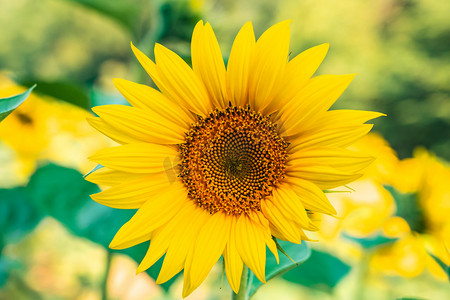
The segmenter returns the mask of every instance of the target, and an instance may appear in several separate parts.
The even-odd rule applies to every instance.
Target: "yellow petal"
[[[138,273],[145,271],[161,258],[168,249],[169,245],[174,241],[177,235],[181,228],[185,228],[186,222],[190,215],[194,212],[193,208],[194,204],[193,201],[186,200],[182,205],[184,205],[177,214],[168,222],[153,232],[152,234],[149,248],[145,256],[138,267],[137,272]],[[167,254],[164,261],[165,263],[167,260]]]
[[[236,217],[232,217],[231,225],[230,230],[230,236],[224,252],[223,257],[225,265],[225,270],[228,281],[233,291],[237,294],[239,291],[240,285],[240,281],[243,269],[243,262],[237,250],[236,245],[236,232],[235,234],[237,218]]]
[[[297,224],[286,217],[274,203],[270,200],[262,200],[261,203],[261,208],[264,215],[270,222],[272,234],[275,236],[294,243],[301,243],[302,238],[300,229]]]
[[[148,174],[134,180],[129,180],[96,194],[91,195],[92,200],[104,205],[115,208],[130,209],[136,209],[142,206],[144,202],[151,198],[154,194],[159,192],[164,188],[170,187],[173,182],[171,182],[169,177],[163,172],[162,173]]]
[[[272,236],[273,236],[279,240],[290,241],[291,241],[289,237],[287,237],[274,225],[276,224],[270,223],[270,228]],[[301,238],[299,238],[300,242],[301,244]]]
[[[294,159],[291,166],[287,167],[287,175],[289,176],[296,177],[313,182],[316,185],[323,190],[326,189],[330,189],[347,184],[354,181],[362,176],[362,174],[356,174],[340,171],[330,166],[322,164],[308,164],[310,165],[297,164]]]
[[[218,260],[224,251],[226,244],[228,241],[231,223],[231,218],[222,212],[217,212],[209,217],[209,219],[198,234],[194,248],[191,248],[186,259],[185,271],[185,275],[183,289],[183,297],[186,297],[202,283],[211,269]]]
[[[85,177],[85,180],[94,183],[98,185],[113,186],[122,183],[126,181],[134,180],[138,178],[142,178],[144,175],[140,174],[130,173],[113,170],[106,168],[101,168]]]
[[[289,51],[290,31],[289,27],[290,19],[274,25],[263,33],[256,43],[255,52],[255,58],[251,68],[252,75],[249,82],[249,99],[250,103],[255,110],[264,112],[263,109],[268,106],[281,87],[281,83],[283,79],[283,74],[287,63]]]
[[[248,83],[251,70],[250,69],[254,54],[255,42],[255,38],[251,22],[247,22],[241,29],[237,35],[234,41],[230,54],[227,67],[227,87],[232,105],[244,107],[248,102]]]
[[[225,84],[226,74],[225,66],[220,48],[215,35],[209,23],[206,23],[203,27],[203,21],[199,21],[195,27],[192,37],[191,48],[191,52],[192,66],[194,71],[202,80],[207,90],[211,100],[215,107],[222,108],[228,106],[226,94],[226,82]]]
[[[297,165],[324,164],[332,167],[338,170],[348,173],[355,173],[361,171],[374,161],[374,157],[367,156],[357,152],[341,148],[323,147],[313,147],[304,149],[291,153],[288,160],[287,165]]]
[[[190,124],[195,121],[192,114],[165,96],[160,92],[146,85],[139,84],[122,79],[115,78],[113,81],[116,87],[131,105],[143,109],[149,109],[146,113],[149,118],[159,124],[175,124],[184,129],[185,130],[190,128]]]
[[[165,258],[158,277],[156,281],[157,284],[161,284],[172,278],[175,275],[183,269],[188,252],[194,247],[199,232],[209,219],[210,215],[207,211],[201,208],[193,201],[189,201],[191,205],[184,215],[183,220],[178,229],[174,234],[169,245]]]
[[[367,134],[372,128],[374,124],[361,124],[363,125],[351,126],[337,126],[333,128],[317,128],[304,133],[291,140],[292,150],[289,151],[292,153],[304,148],[325,146],[334,147],[347,147]]]
[[[148,269],[162,257],[167,249],[168,243],[169,245],[170,240],[165,239],[161,238],[161,233],[164,228],[164,226],[152,232],[151,237],[151,241],[148,249],[144,257],[136,270],[136,275]]]
[[[297,137],[303,138],[311,134],[315,134],[319,132],[329,131],[334,132],[337,130],[344,131],[354,131],[353,129],[361,126],[369,120],[386,115],[381,113],[368,111],[344,110],[333,110],[331,111],[327,111],[318,115],[317,119],[307,124],[303,124],[302,128],[298,132],[298,133],[290,137],[292,140],[291,144],[292,146],[296,145],[296,141]],[[286,128],[283,123],[280,133]]]
[[[93,107],[92,110],[107,124],[117,130],[123,132],[124,135],[128,135],[142,142],[146,142],[158,144],[179,144],[184,142],[184,129],[174,124],[170,124],[166,119],[164,124],[156,122],[155,119],[151,119],[146,110],[123,105],[104,105],[102,106]],[[164,122],[164,120],[159,120],[160,122]]]
[[[314,229],[311,222],[301,201],[297,195],[293,190],[289,184],[280,184],[277,188],[273,190],[273,199],[271,200],[274,205],[276,205],[280,212],[284,215],[286,219],[296,223],[301,227],[310,230]]]
[[[157,66],[159,72],[160,78],[163,83],[162,87],[158,86],[163,93],[170,98],[178,103],[180,103],[194,113],[203,116],[208,115],[212,110],[212,108],[207,91],[203,83],[200,79],[186,63],[186,62],[175,53],[159,44],[155,44],[155,54]]]
[[[295,97],[308,82],[310,78],[315,72],[325,57],[330,45],[326,43],[311,48],[302,52],[293,59],[289,61],[286,67],[283,78],[283,87],[276,96],[274,100],[268,106],[264,111],[266,114],[270,114],[284,107],[291,99]]]
[[[385,116],[385,114],[377,112],[368,111],[348,110],[332,110],[326,112],[319,117],[316,122],[311,129],[320,127],[321,128],[334,128],[338,126],[355,126],[360,125],[372,119],[377,118],[381,116]]]
[[[137,139],[128,135],[122,131],[119,130],[111,126],[99,118],[97,117],[87,117],[86,119],[89,124],[103,134],[107,136],[116,142],[120,144],[126,144],[135,143],[142,142]]]
[[[270,251],[272,252],[275,257],[277,261],[277,263],[279,263],[279,259],[278,252],[276,245],[272,237],[270,228],[270,224],[266,217],[260,212],[253,212],[255,213],[251,213],[248,215],[252,220],[252,221],[260,226],[264,232],[265,238],[265,242]]]
[[[254,223],[251,218],[244,214],[242,214],[237,221],[235,233],[236,235],[236,247],[243,261],[253,272],[261,282],[265,283],[265,270],[266,252],[265,235],[264,231],[260,225]]]
[[[285,78],[288,79],[295,80],[296,83],[301,85],[307,82],[307,81],[316,71],[322,62],[326,55],[329,49],[329,43],[325,43],[320,45],[310,48],[302,52],[295,57],[291,60],[289,62],[286,69]]]
[[[156,194],[149,200],[145,202],[142,206],[130,220],[122,226],[115,236],[110,245],[110,248],[115,249],[122,249],[130,247],[142,241],[142,238],[149,235],[153,231],[173,218],[183,206],[186,201],[187,192],[183,183],[178,181],[176,181],[171,187]]]
[[[270,230],[271,230],[273,236],[280,240],[289,241],[291,241],[283,235],[278,229],[271,224],[270,226]],[[297,229],[300,233],[301,240],[297,243],[301,245],[301,241],[312,241],[316,242],[319,240],[313,240],[308,237],[304,232],[303,230],[297,228],[296,231]]]
[[[138,49],[131,43],[131,47],[133,52],[140,63],[161,91],[165,91],[165,87],[160,77],[159,71],[155,63],[150,59],[142,52]]]
[[[168,171],[168,163],[173,162],[172,166],[178,164],[178,152],[174,149],[161,145],[146,143],[134,143],[136,144],[131,144],[103,149],[92,156],[89,159],[102,165],[109,168],[125,172],[136,173],[156,173]]]
[[[287,176],[285,179],[290,185],[293,190],[298,196],[302,202],[306,209],[331,215],[336,215],[337,213],[326,196],[320,188],[313,183],[308,181],[297,178]]]
[[[349,75],[323,75],[315,77],[298,93],[296,97],[291,100],[285,107],[282,113],[281,118],[283,124],[282,126],[285,132],[283,134],[290,136],[294,135],[303,130],[303,128],[313,121],[324,112],[328,110],[348,86],[354,77],[354,73]]]

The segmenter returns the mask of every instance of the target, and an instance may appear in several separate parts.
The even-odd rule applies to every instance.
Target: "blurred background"
[[[152,84],[132,54],[130,40],[152,58],[155,41],[164,44],[190,62],[190,39],[195,23],[201,19],[210,22],[216,33],[225,61],[237,32],[246,21],[252,21],[257,36],[276,22],[291,18],[291,57],[312,46],[326,42],[330,43],[330,50],[318,73],[359,74],[334,107],[380,111],[388,115],[375,121],[374,132],[353,146],[378,158],[365,177],[343,189],[328,194],[340,217],[314,216],[322,231],[310,235],[320,242],[309,242],[311,256],[304,264],[263,286],[253,299],[450,299],[450,289],[448,273],[450,240],[450,42],[450,1],[428,0],[327,1],[323,0],[250,1],[166,0],[0,0],[0,98],[19,94],[37,82],[32,95],[0,125],[0,299],[181,299],[181,276],[161,286],[156,286],[153,279],[158,272],[158,264],[142,275],[135,276],[136,266],[145,253],[145,245],[122,251],[111,252],[107,246],[117,230],[134,212],[103,208],[87,196],[98,191],[98,187],[83,180],[82,176],[94,167],[86,158],[97,150],[113,144],[90,127],[85,120],[92,106],[125,102],[112,85],[112,79],[117,77],[148,84]],[[228,299],[230,291],[219,264],[190,299]]]

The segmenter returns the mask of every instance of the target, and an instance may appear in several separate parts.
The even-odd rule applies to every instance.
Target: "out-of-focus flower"
[[[341,193],[332,193],[327,195],[330,201],[336,208],[338,212],[338,218],[323,216],[318,227],[321,228],[319,237],[328,240],[332,247],[336,242],[343,243],[339,236],[343,234],[359,238],[367,238],[376,235],[380,235],[398,240],[379,249],[375,254],[371,263],[371,268],[388,274],[394,274],[407,277],[417,276],[427,269],[440,278],[445,278],[445,274],[427,252],[428,250],[449,265],[450,259],[448,252],[449,240],[450,190],[447,185],[450,180],[450,168],[424,149],[420,148],[415,151],[413,158],[398,160],[394,152],[380,136],[375,134],[370,134],[354,144],[353,149],[361,151],[376,157],[376,161],[369,167],[365,177],[351,184],[351,188],[355,190]],[[401,193],[406,193],[407,196],[393,195],[387,190],[385,186],[391,186]]]
[[[373,269],[380,270],[390,275],[398,275],[406,277],[410,277],[417,276],[422,273],[425,268],[428,254],[427,254],[423,244],[418,236],[409,233],[407,236],[400,239],[391,245],[382,248],[378,250],[371,261],[371,266]]]
[[[13,150],[15,155],[13,169],[1,171],[6,181],[16,184],[25,182],[34,170],[39,161],[50,161],[86,172],[96,165],[85,159],[86,155],[106,146],[111,145],[110,141],[86,124],[86,118],[92,114],[76,106],[47,97],[39,96],[32,92],[29,98],[4,120],[0,124],[0,141],[7,147]],[[22,92],[26,89],[18,85],[4,76],[0,74],[0,97],[8,97]]]
[[[328,199],[335,207],[337,211],[337,217],[329,216],[325,215],[321,217],[320,234],[319,239],[323,238],[334,243],[341,233],[347,233],[356,237],[362,237],[374,234],[379,231],[384,222],[390,218],[395,211],[395,204],[393,198],[383,186],[383,182],[386,182],[390,177],[398,162],[395,152],[391,149],[386,141],[379,135],[375,133],[371,133],[352,145],[351,149],[365,153],[375,158],[375,160],[367,169],[364,176],[351,184],[351,189],[347,188],[340,188],[327,194]]]
[[[40,155],[43,149],[47,147],[49,142],[49,138],[46,134],[47,129],[47,120],[49,115],[46,108],[47,103],[33,94],[0,124],[0,141],[8,145],[14,149],[17,156],[17,160],[15,164],[15,176],[24,180],[34,170],[36,161]],[[0,97],[7,97],[24,92],[25,88],[18,86],[12,81],[0,74]],[[6,178],[11,176],[11,174],[5,174]]]
[[[380,263],[380,258],[375,256],[374,265],[377,269],[404,276],[416,276],[427,268],[435,275],[443,279],[447,278],[444,272],[432,258],[428,255],[427,251],[437,256],[446,264],[450,264],[450,256],[448,251],[450,243],[450,236],[449,232],[450,224],[450,190],[448,186],[450,179],[450,167],[421,147],[414,151],[413,157],[400,161],[392,176],[392,186],[403,193],[408,193],[409,197],[400,198],[401,203],[397,203],[397,215],[400,215],[408,226],[408,235],[390,235],[400,239],[391,246],[388,246],[380,251],[381,261],[391,260],[389,264]],[[407,257],[420,257],[420,263],[414,264],[398,264],[394,261],[403,259],[403,255]],[[389,235],[389,229],[385,225],[384,231]],[[402,223],[401,227],[407,227]]]
[[[119,230],[109,247],[123,249],[151,239],[149,250],[138,268],[139,272],[147,269],[165,254],[165,259],[156,283],[164,283],[184,268],[183,296],[187,296],[201,284],[217,260],[223,255],[226,274],[233,291],[238,292],[244,262],[261,281],[265,283],[266,245],[279,258],[273,237],[297,243],[307,239],[303,231],[316,229],[308,216],[309,212],[336,213],[321,190],[334,188],[353,181],[361,176],[361,171],[374,159],[345,148],[370,131],[372,125],[364,123],[383,114],[349,110],[328,110],[350,83],[354,75],[324,75],[311,78],[329,49],[326,44],[309,49],[288,62],[289,46],[289,21],[271,26],[256,42],[251,23],[245,24],[235,39],[226,69],[216,38],[210,25],[201,21],[195,27],[192,39],[192,69],[177,55],[159,44],[155,46],[156,64],[133,46],[133,51],[160,90],[123,80],[115,80],[117,87],[133,107],[114,105],[93,108],[100,117],[88,119],[93,126],[122,145],[97,152],[91,159],[106,167],[88,175],[87,180],[113,187],[91,197],[98,203],[117,208],[140,208],[134,217]]]
[[[420,161],[423,171],[420,182],[417,188],[418,198],[419,203],[423,209],[427,230],[434,232],[440,232],[446,225],[450,224],[450,189],[449,185],[450,179],[450,168],[448,164],[440,161],[433,155],[427,152],[425,149],[420,148],[415,151],[414,156],[415,159]]]
[[[395,152],[381,135],[377,133],[370,133],[351,146],[350,149],[364,153],[365,153],[375,158],[374,162],[369,166],[364,174],[364,178],[369,178],[380,183],[388,182],[397,168],[398,160],[397,156]]]

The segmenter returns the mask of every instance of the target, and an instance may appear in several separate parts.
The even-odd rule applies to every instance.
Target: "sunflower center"
[[[206,118],[199,118],[187,134],[186,142],[180,145],[181,163],[180,175],[188,190],[188,196],[200,206],[207,210],[212,214],[221,210],[229,214],[238,214],[255,210],[260,210],[261,200],[270,195],[273,187],[283,178],[285,170],[285,164],[287,156],[286,149],[288,145],[284,139],[277,134],[274,124],[267,118],[249,108],[229,107],[222,111],[216,110]]]

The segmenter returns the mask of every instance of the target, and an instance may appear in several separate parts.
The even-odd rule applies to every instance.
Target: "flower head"
[[[93,168],[93,163],[86,160],[86,154],[114,144],[87,124],[85,120],[90,115],[87,111],[68,103],[49,97],[31,93],[27,99],[5,119],[0,123],[0,144],[5,143],[13,154],[8,161],[12,168],[4,168],[3,161],[0,173],[0,185],[4,184],[9,185],[25,184],[36,168],[40,161],[51,161],[78,169],[85,172]],[[0,73],[0,98],[7,97],[23,93],[26,89]],[[14,176],[10,176],[13,169]]]
[[[373,159],[345,148],[369,132],[372,126],[364,123],[383,114],[373,112],[329,109],[350,83],[355,75],[324,75],[311,78],[326,54],[329,45],[323,44],[305,51],[289,61],[289,20],[270,27],[256,42],[251,23],[246,23],[235,38],[226,68],[217,41],[210,24],[199,21],[194,30],[192,40],[192,68],[173,52],[161,45],[155,45],[155,63],[132,45],[133,52],[159,89],[119,79],[114,80],[116,86],[132,106],[109,105],[93,108],[98,117],[89,119],[91,125],[122,145],[97,152],[91,159],[105,167],[88,176],[87,180],[112,187],[91,197],[96,201],[110,207],[139,209],[132,219],[119,230],[110,246],[119,250],[150,240],[149,250],[137,270],[146,270],[165,254],[165,259],[156,283],[163,283],[184,269],[183,297],[188,295],[201,284],[215,263],[223,255],[227,278],[233,290],[237,293],[244,262],[263,283],[265,276],[266,245],[278,259],[276,245],[272,237],[297,243],[307,239],[304,230],[316,230],[308,215],[309,211],[335,215],[335,210],[321,190],[344,185],[360,177],[362,171]]]

